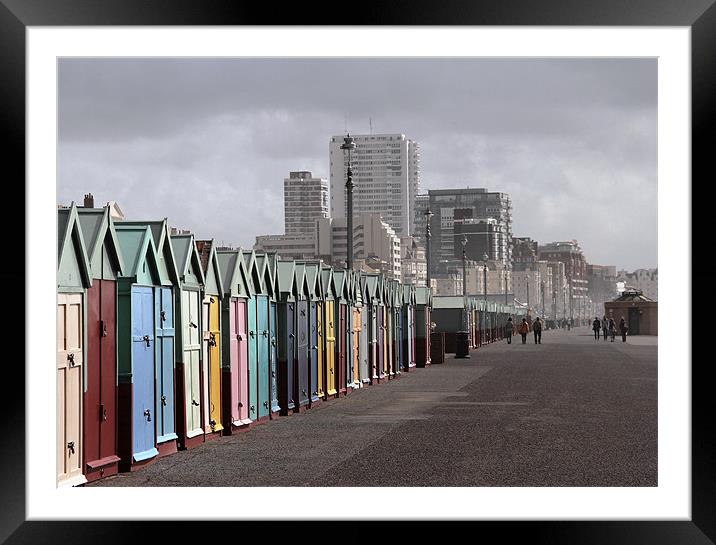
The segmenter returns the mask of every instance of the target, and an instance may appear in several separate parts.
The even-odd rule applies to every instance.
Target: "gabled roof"
[[[379,285],[379,277],[377,273],[369,273],[365,275],[366,283],[366,289],[367,295],[371,303],[377,302],[379,299],[378,289]]]
[[[236,250],[217,250],[217,256],[222,274],[222,283],[226,294],[234,296],[251,296],[253,287],[243,254],[242,249]]]
[[[170,232],[167,218],[160,220],[124,220],[115,222],[115,226],[124,225],[149,226],[158,257],[162,262],[163,260],[169,275],[169,281],[175,285],[179,285],[179,275],[177,269],[176,260],[170,240]],[[169,262],[164,258],[168,256]]]
[[[335,289],[335,295],[342,299],[346,299],[346,280],[347,272],[345,269],[335,268],[332,275]]]
[[[69,254],[74,248],[77,258],[77,263],[83,287],[89,288],[92,283],[92,277],[90,267],[89,258],[85,241],[79,219],[77,207],[73,200],[69,208],[58,209],[58,272],[62,263],[62,259],[65,254]]]
[[[333,268],[330,266],[321,266],[321,276],[323,291],[324,298],[329,297],[335,297],[336,295],[335,285],[333,275]]]
[[[150,268],[150,273],[153,279],[156,284],[162,283],[161,272],[158,262],[159,259],[150,228],[147,226],[118,224],[116,227],[117,236],[122,254],[125,260],[125,265],[122,276],[136,279],[145,262]]]
[[[86,245],[89,263],[92,264],[105,243],[110,259],[114,265],[116,271],[121,274],[123,266],[123,259],[119,247],[114,226],[114,221],[110,214],[109,206],[104,208],[77,208],[79,219]]]
[[[305,263],[299,262],[295,262],[296,276],[296,287],[297,295],[299,294],[305,298],[312,298],[313,289],[309,285],[306,267],[307,267]]]
[[[204,278],[204,285],[208,284],[209,280],[209,275],[211,275],[215,281],[219,295],[224,296],[224,289],[222,276],[213,239],[208,240],[195,240],[195,246],[203,266]]]
[[[432,290],[426,286],[416,286],[415,290],[416,292],[415,302],[419,305],[423,305],[432,306]]]
[[[274,279],[275,273],[272,269],[273,262],[271,256],[268,254],[260,252],[254,252],[257,273],[260,281],[260,285],[258,288],[258,293],[264,295],[274,296],[276,288]]]
[[[180,279],[182,283],[192,263],[199,276],[199,283],[203,285],[205,282],[204,271],[199,254],[195,245],[194,234],[183,234],[181,235],[171,235],[170,238],[174,254],[176,259],[177,269]]]
[[[312,299],[320,298],[320,276],[319,272],[320,268],[320,263],[304,263],[305,279],[307,286],[309,297]]]
[[[463,296],[435,296],[433,300],[433,308],[436,309],[446,308],[453,309],[460,309],[464,308],[464,300]]]
[[[294,261],[277,261],[277,274],[278,294],[281,299],[292,299],[296,294],[297,289],[296,266]]]

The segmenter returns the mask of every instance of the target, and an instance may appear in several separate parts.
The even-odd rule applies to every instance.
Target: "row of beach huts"
[[[133,471],[179,449],[190,449],[212,439],[250,429],[257,424],[315,407],[326,399],[344,396],[356,389],[398,378],[401,374],[430,364],[431,310],[434,302],[428,287],[402,284],[381,274],[335,268],[320,261],[287,261],[275,255],[248,250],[217,248],[212,240],[196,240],[193,234],[172,234],[166,219],[155,221],[114,221],[108,208],[84,208],[73,205],[58,210],[57,387],[57,486],[78,485],[124,471]],[[497,324],[514,310],[490,308],[494,326],[489,332],[479,330],[478,303],[471,306],[471,346],[502,337]],[[461,313],[464,303],[445,299],[441,309],[450,328],[456,305]]]

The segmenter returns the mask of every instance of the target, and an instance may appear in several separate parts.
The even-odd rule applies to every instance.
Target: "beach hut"
[[[395,287],[392,279],[385,278],[384,285],[385,319],[385,373],[388,378],[392,379],[396,377],[394,362],[394,318],[393,314],[395,294]]]
[[[324,311],[323,315],[325,334],[325,346],[324,385],[326,396],[337,396],[336,351],[337,351],[336,344],[336,292],[333,272],[333,268],[329,266],[323,266],[321,271],[324,293]]]
[[[271,276],[271,289],[269,295],[269,330],[268,334],[269,338],[269,390],[270,418],[277,418],[280,413],[280,408],[278,402],[278,321],[277,311],[278,291],[278,257],[274,252],[267,254],[268,269]]]
[[[346,395],[347,391],[346,380],[347,359],[348,345],[348,308],[347,285],[347,270],[335,268],[333,271],[333,276],[336,293],[336,303],[334,308],[335,314],[336,340],[336,372],[337,396]]]
[[[415,356],[413,349],[412,339],[415,326],[414,321],[414,309],[412,293],[412,285],[408,284],[403,286],[403,305],[402,312],[404,324],[404,328],[401,340],[404,356],[404,365],[409,369],[416,367]]]
[[[426,286],[415,286],[415,293],[415,359],[417,367],[422,367],[431,364],[430,353],[431,316],[432,296],[432,290]]]
[[[278,326],[279,330],[278,341],[278,403],[281,408],[281,414],[286,415],[290,414],[297,408],[296,379],[296,337],[297,333],[296,298],[297,287],[296,276],[296,266],[294,261],[278,261]]]
[[[298,402],[295,412],[299,412],[303,409],[308,408],[311,398],[309,362],[310,356],[310,339],[309,290],[306,275],[305,264],[296,264],[296,342],[297,349],[295,361],[296,365],[296,390]]]
[[[368,328],[368,359],[370,384],[374,384],[379,382],[379,367],[380,363],[379,348],[379,307],[378,303],[379,297],[378,289],[379,283],[379,275],[375,273],[368,273],[366,276],[366,284],[364,304],[368,302],[368,318],[367,322]]]
[[[404,369],[403,360],[403,317],[402,319],[404,300],[404,293],[403,284],[396,280],[393,281],[392,314],[392,327],[393,349],[393,363],[396,377],[400,377]]]
[[[359,275],[358,285],[360,294],[360,352],[359,357],[360,381],[362,387],[370,383],[372,374],[370,370],[369,357],[369,349],[372,345],[369,342],[370,300],[367,288],[366,276],[362,271]]]
[[[248,361],[248,396],[249,401],[248,414],[248,418],[253,422],[257,422],[258,418],[258,355],[259,337],[257,321],[257,311],[258,307],[257,302],[257,294],[262,291],[262,275],[263,271],[259,272],[256,260],[256,255],[254,251],[242,251],[242,255],[249,278],[250,296],[247,301]]]
[[[155,333],[156,365],[155,374],[156,380],[155,403],[157,447],[160,457],[177,451],[177,440],[175,416],[175,301],[174,292],[178,289],[179,281],[175,257],[171,243],[167,217],[162,220],[150,221],[120,221],[116,225],[129,226],[149,226],[156,252],[161,284],[156,286],[154,294],[155,314]]]
[[[92,284],[87,290],[87,351],[83,411],[83,471],[90,482],[102,477],[116,474],[118,470],[117,437],[117,277],[121,275],[124,265],[109,207],[101,208],[76,208],[87,251],[87,256],[91,271]]]
[[[382,381],[387,379],[386,368],[386,319],[385,292],[384,288],[385,284],[385,276],[379,273],[378,278],[378,284],[376,292],[377,296],[376,301],[377,330],[378,378],[378,382]]]
[[[162,416],[156,409],[158,378],[156,367],[161,367],[157,346],[157,302],[162,303],[161,293],[162,285],[168,281],[167,270],[161,268],[150,228],[146,225],[127,225],[116,223],[116,233],[125,264],[122,275],[118,279],[117,317],[118,329],[117,341],[118,349],[118,450],[120,471],[134,470],[153,461],[159,453],[157,446],[157,435],[162,428],[155,425]]]
[[[257,372],[256,378],[257,388],[257,421],[261,422],[270,418],[271,402],[270,367],[271,351],[270,324],[270,300],[273,289],[273,279],[267,254],[261,253],[256,253],[255,258],[260,280],[256,290],[256,306]]]
[[[206,402],[202,392],[203,381],[202,374],[202,292],[205,280],[200,257],[192,234],[170,235],[171,243],[176,260],[179,277],[179,288],[175,294],[176,322],[176,414],[179,449],[191,448],[204,441],[203,406]]]
[[[203,394],[206,401],[203,408],[205,440],[213,439],[221,436],[223,430],[222,407],[222,356],[221,351],[222,345],[221,316],[222,300],[224,291],[222,276],[214,244],[213,240],[196,240],[195,245],[199,255],[204,275],[204,287],[202,291],[202,360]]]
[[[322,307],[322,294],[320,268],[320,263],[310,262],[304,264],[305,270],[306,287],[308,295],[309,331],[309,378],[310,392],[309,407],[316,407],[323,396],[322,377],[321,371],[323,354],[320,315]]]
[[[92,274],[75,202],[68,209],[58,209],[57,337],[57,486],[73,486],[87,482],[82,466],[83,446],[83,400],[86,326],[86,291],[92,284]]]
[[[352,303],[351,307],[352,317],[352,364],[353,370],[352,377],[349,377],[349,385],[354,389],[362,387],[363,383],[361,379],[362,319],[361,312],[363,299],[361,285],[361,276],[359,271],[351,271],[351,297]]]
[[[241,250],[216,250],[222,277],[224,296],[222,300],[222,329],[225,333],[222,337],[222,382],[223,402],[222,413],[224,417],[224,434],[228,435],[235,431],[247,429],[252,421],[249,417],[249,381],[248,358],[249,347],[248,336],[248,301],[251,296],[251,281]]]

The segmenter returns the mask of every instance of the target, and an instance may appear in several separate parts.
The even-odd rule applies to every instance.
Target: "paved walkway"
[[[246,433],[220,439],[161,459],[139,472],[110,477],[87,486],[657,486],[657,337],[633,337],[627,343],[596,341],[585,327],[568,331],[545,331],[541,345],[522,344],[518,335],[511,346],[502,341],[471,352],[471,359],[448,359],[447,363],[409,372],[396,381],[362,389],[303,413],[260,425]]]

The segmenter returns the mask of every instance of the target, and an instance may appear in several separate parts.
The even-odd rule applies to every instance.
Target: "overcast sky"
[[[283,180],[291,170],[309,170],[323,178],[329,175],[328,138],[348,130],[356,134],[368,133],[371,117],[374,133],[403,133],[421,145],[421,190],[478,186],[510,194],[513,202],[513,233],[543,242],[578,239],[590,263],[615,265],[629,270],[657,266],[657,62],[653,59],[372,59],[61,59],[59,66],[59,116],[58,203],[81,202],[84,193],[93,192],[97,206],[116,199],[129,219],[169,218],[171,225],[192,230],[197,236],[251,248],[258,234],[283,233]]]

